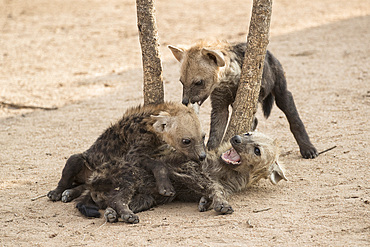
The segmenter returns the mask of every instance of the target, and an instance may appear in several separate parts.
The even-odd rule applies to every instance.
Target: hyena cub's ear
[[[286,177],[282,168],[278,162],[279,161],[275,161],[270,167],[271,171],[269,178],[272,184],[273,183],[275,185],[281,180],[283,179],[287,181],[288,179]]]
[[[153,126],[156,131],[160,133],[166,132],[173,127],[175,123],[174,119],[168,112],[162,111],[157,115],[151,115],[151,119],[152,118],[156,120]]]
[[[184,54],[184,49],[180,48],[170,45],[168,45],[168,47],[171,51],[175,58],[180,62],[182,61]]]
[[[225,60],[224,56],[222,52],[216,50],[212,50],[205,48],[204,47],[201,51],[203,55],[207,57],[213,61],[215,62],[215,63],[218,67],[222,67],[225,66]]]

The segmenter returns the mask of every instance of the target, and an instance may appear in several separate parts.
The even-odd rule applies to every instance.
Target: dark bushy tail
[[[269,117],[273,106],[274,101],[274,97],[271,93],[263,100],[262,104],[263,110],[264,115],[266,119]]]
[[[76,207],[84,216],[89,217],[95,218],[99,218],[101,215],[99,211],[99,208],[92,199],[91,196],[90,191],[85,191],[84,193],[78,200]]]

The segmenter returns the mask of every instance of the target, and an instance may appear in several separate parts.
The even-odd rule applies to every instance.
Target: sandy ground
[[[104,225],[104,219],[83,219],[72,203],[50,202],[45,197],[31,202],[34,197],[45,194],[56,186],[67,158],[72,154],[86,150],[109,124],[119,118],[126,108],[142,102],[142,80],[141,53],[137,34],[135,1],[121,0],[1,0],[0,5],[0,153],[0,246],[9,246],[272,246],[370,246],[369,126],[370,114],[370,30],[370,0],[274,0],[269,49],[279,58],[285,68],[289,86],[312,141],[320,151],[337,146],[313,160],[302,159],[283,113],[274,107],[271,117],[265,121],[258,112],[260,121],[258,129],[280,140],[282,154],[280,159],[285,165],[289,181],[273,186],[265,180],[245,192],[234,196],[229,200],[235,210],[233,215],[220,216],[211,211],[199,214],[196,203],[172,203],[139,214],[141,222],[135,226],[122,223]],[[208,37],[238,41],[245,40],[250,15],[251,1],[233,0],[204,1],[188,0],[158,0],[156,4],[165,80],[166,99],[180,101],[179,66],[165,45],[189,44],[198,39]],[[200,113],[204,129],[208,132],[210,105],[206,102]],[[57,107],[57,110],[16,109],[3,103],[43,107]],[[253,210],[270,209],[256,214]]]

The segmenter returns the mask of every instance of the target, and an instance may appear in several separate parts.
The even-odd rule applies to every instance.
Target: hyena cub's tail
[[[263,112],[266,119],[270,116],[271,110],[273,106],[274,101],[274,97],[271,92],[263,101],[262,104]]]
[[[89,190],[87,190],[79,197],[77,202],[76,207],[84,216],[89,217],[95,218],[99,218],[101,215],[99,211],[99,208],[92,199],[91,195]]]

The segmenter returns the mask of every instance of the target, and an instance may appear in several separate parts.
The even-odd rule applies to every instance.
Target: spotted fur
[[[139,218],[136,213],[160,204],[168,203],[174,200],[187,201],[199,201],[199,211],[204,211],[213,208],[219,213],[228,214],[234,211],[227,201],[227,197],[234,193],[242,191],[252,184],[263,178],[268,179],[274,184],[278,183],[281,179],[286,179],[283,170],[278,162],[278,150],[276,142],[263,134],[256,132],[238,136],[233,136],[229,144],[225,144],[217,151],[211,151],[203,163],[191,161],[185,156],[175,151],[159,157],[167,167],[171,181],[176,190],[176,195],[169,197],[161,196],[156,189],[154,177],[136,163],[128,163],[121,160],[106,164],[95,171],[88,183],[88,189],[78,202],[77,207],[83,215],[94,218],[99,209],[107,209],[105,215],[106,220],[110,222],[117,221],[119,217],[124,221],[130,223],[139,223]],[[233,153],[233,161],[229,160],[230,153]]]
[[[167,144],[188,157],[193,160],[198,161],[205,159],[206,155],[204,144],[204,135],[202,132],[198,118],[193,109],[186,107],[182,104],[169,102],[157,105],[139,106],[128,109],[121,119],[116,123],[109,127],[95,142],[89,149],[82,153],[72,155],[67,161],[57,188],[48,193],[48,197],[54,201],[61,200],[64,202],[68,202],[78,197],[85,189],[85,183],[94,170],[101,169],[106,163],[115,164],[114,160],[121,160],[128,163],[133,163],[150,172],[154,175],[159,193],[166,196],[172,196],[175,192],[173,187],[168,177],[168,171],[162,162],[156,158],[164,151],[159,148]],[[115,173],[118,171],[118,167],[112,167],[111,171]]]
[[[181,71],[180,80],[183,85],[183,96],[182,103],[186,105],[189,103],[198,103],[200,106],[209,96],[211,99],[212,108],[211,117],[210,135],[207,145],[208,149],[216,149],[220,144],[228,121],[229,113],[228,108],[234,102],[239,82],[243,60],[246,48],[246,43],[239,43],[233,44],[221,41],[213,42],[202,40],[189,48],[185,48],[170,46],[169,47],[175,57],[181,64]],[[305,158],[315,158],[318,154],[316,149],[311,142],[305,128],[303,123],[300,118],[291,93],[287,88],[287,83],[283,69],[279,61],[274,57],[270,51],[267,51],[265,58],[259,101],[262,105],[263,111],[266,118],[269,117],[274,101],[277,105],[285,114],[290,125],[290,128],[299,146],[301,154]],[[254,120],[255,128],[257,124],[257,119]]]

